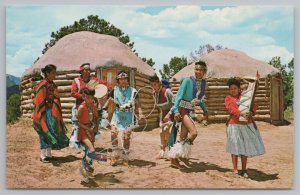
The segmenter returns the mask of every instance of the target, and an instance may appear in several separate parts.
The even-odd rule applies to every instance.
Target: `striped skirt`
[[[261,155],[265,153],[265,149],[264,146],[259,130],[255,128],[254,124],[252,123],[251,123],[247,125],[235,124],[229,124],[227,128],[227,144],[226,151],[229,153],[237,155],[242,155],[250,157]]]

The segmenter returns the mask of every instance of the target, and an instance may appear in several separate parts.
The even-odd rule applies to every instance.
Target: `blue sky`
[[[31,66],[36,58],[41,56],[45,43],[49,42],[50,38],[51,32],[58,31],[60,27],[73,24],[73,22],[92,14],[96,15],[108,21],[121,29],[124,33],[129,35],[130,39],[135,42],[135,48],[141,57],[152,58],[156,63],[154,67],[158,71],[163,65],[168,63],[173,56],[184,56],[189,58],[190,52],[194,51],[204,44],[210,44],[214,46],[219,44],[225,47],[241,51],[254,58],[268,62],[273,56],[280,56],[283,63],[288,63],[294,56],[294,6],[288,6],[177,6],[118,6],[78,5],[74,6],[50,5],[27,6],[7,6],[6,13],[6,73],[17,76],[21,76],[24,71]]]

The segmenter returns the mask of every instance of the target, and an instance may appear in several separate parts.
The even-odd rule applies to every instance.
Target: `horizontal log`
[[[268,94],[255,94],[255,97],[270,97],[270,95]]]
[[[212,82],[212,81],[219,82],[227,82],[229,78],[208,78],[205,80]],[[239,79],[244,79],[250,82],[253,82],[254,77],[244,77]],[[266,77],[262,78],[260,78],[259,81],[265,81],[266,79]]]
[[[68,86],[72,84],[72,80],[54,80],[54,83],[58,86]]]
[[[72,103],[61,103],[62,108],[66,109],[67,108],[71,108],[76,104]]]
[[[208,93],[205,94],[206,98],[204,99],[210,100],[208,99],[213,99],[217,98],[225,100],[226,96],[228,96],[228,94],[206,94]]]
[[[145,102],[145,104],[149,104],[153,105],[155,102],[153,98],[152,99],[140,98],[139,101],[144,104]]]
[[[78,70],[63,70],[57,71],[57,75],[61,75],[74,74],[79,74],[79,68],[78,66]],[[92,70],[91,69],[91,73],[96,71]]]
[[[58,86],[58,91],[59,93],[64,92],[70,92],[71,90],[71,86]]]
[[[153,95],[150,93],[138,93],[138,96],[140,99],[144,98],[148,98],[148,99],[152,98],[153,100]]]
[[[62,109],[62,113],[67,113],[65,114],[72,113],[72,110],[70,109]]]
[[[26,104],[19,106],[23,109],[33,109],[34,107],[34,105],[32,104]]]
[[[224,106],[224,102],[206,102],[206,104],[208,107],[212,107],[210,106],[215,107],[220,107]]]
[[[173,83],[172,81],[171,86],[174,87],[180,87],[180,83]]]
[[[229,89],[228,86],[209,86],[205,89],[208,90],[222,89],[227,89],[228,90]]]
[[[21,101],[21,105],[28,104],[32,103],[33,105],[33,99],[29,99]]]
[[[140,85],[150,85],[150,81],[145,81],[136,79],[135,82],[135,84]]]
[[[145,74],[135,71],[135,76],[138,76],[144,78],[149,78],[149,76]]]
[[[209,88],[211,89],[206,89],[206,94],[228,94],[229,96],[229,89],[213,89]]]
[[[261,98],[259,97],[254,99],[254,104],[258,103],[259,102],[270,102],[270,98],[266,97],[267,98]]]
[[[148,92],[152,93],[153,90],[150,85],[143,84],[145,85],[136,85],[135,88],[138,89],[143,88],[142,91],[145,89],[148,89]],[[149,90],[150,90],[150,91],[149,92]]]
[[[146,88],[140,89],[143,87],[136,87],[137,90],[142,89],[139,91],[139,95],[141,93],[152,94],[152,89]]]
[[[226,110],[208,110],[209,115],[227,115],[228,113],[228,111]],[[200,108],[199,110],[195,110],[195,114],[199,114],[202,115],[203,113],[203,112]]]
[[[63,121],[66,123],[71,123],[71,119],[69,118],[63,118]]]
[[[146,108],[152,109],[154,105],[155,104],[142,104],[141,107],[143,109],[148,109]]]
[[[137,83],[137,81],[142,81],[146,83],[146,84],[150,84],[150,83],[149,79],[145,78],[135,75],[135,79]]]
[[[209,82],[227,82],[229,78],[207,78],[206,80]]]
[[[146,86],[151,86],[150,85],[144,84],[136,84],[135,86],[136,90],[138,88],[142,88]],[[149,87],[147,87],[145,87],[147,88]],[[149,89],[150,89],[151,88],[149,88]]]
[[[61,100],[61,103],[70,103],[75,105],[76,101],[77,100]]]
[[[147,116],[147,118],[145,119],[150,120],[154,119],[158,121],[159,120],[159,116],[151,114],[152,115]],[[146,116],[145,113],[144,116]],[[137,116],[138,116],[138,115],[137,114]]]
[[[215,98],[208,98],[204,99],[206,100],[206,103],[216,103],[216,102],[220,103],[224,103],[225,98],[220,97],[222,98],[213,97]]]
[[[71,118],[73,116],[70,114],[66,113],[62,113],[63,118]]]
[[[33,114],[25,113],[27,114],[22,114],[23,117],[28,118],[32,118]]]
[[[23,109],[23,112],[27,113],[31,113],[35,110],[34,109],[30,109],[27,108]]]
[[[209,121],[227,121],[227,120],[229,117],[229,115],[209,115],[208,118]]]
[[[60,95],[58,96],[63,97],[71,97],[71,92],[63,92],[58,94]]]
[[[254,98],[254,104],[257,105],[270,105],[271,101],[259,101],[257,102],[256,100],[256,103]],[[269,98],[268,96],[267,98]],[[265,99],[265,98],[264,97],[264,99]]]
[[[259,110],[270,110],[270,105],[257,105],[256,103],[256,107],[257,106]]]
[[[253,116],[254,120],[268,119],[271,119],[270,114],[263,115],[255,114],[257,115]]]
[[[256,112],[257,115],[262,115],[266,114],[270,115],[270,110],[262,110],[258,109]]]
[[[211,111],[216,110],[219,111],[217,110],[222,111],[227,111],[226,107],[224,105],[220,105],[218,106],[208,106],[208,110]],[[200,109],[198,110],[203,110],[201,109]]]
[[[71,102],[69,103],[74,102],[77,100],[73,97],[60,97],[61,103],[62,101],[67,102],[65,101],[69,101]]]
[[[156,114],[159,113],[158,109],[155,108],[153,111],[152,110],[153,109],[148,109],[142,108],[143,113],[146,115],[150,113],[152,111],[153,114],[154,113]]]
[[[147,123],[152,123],[159,122],[159,119],[157,118],[150,118],[152,119],[147,119]],[[137,123],[139,123],[139,125],[145,124],[146,123],[145,120],[141,120]]]
[[[21,91],[28,88],[32,88],[33,87],[32,82],[24,84],[21,85],[20,83],[19,88],[20,92]]]
[[[72,79],[76,78],[80,76],[80,74],[75,72],[73,73],[58,75],[56,75],[56,79],[61,80],[74,80]]]
[[[21,101],[24,100],[32,99],[30,95],[21,95]]]
[[[31,95],[32,92],[33,94],[34,90],[31,88],[27,89],[22,90],[21,95]]]
[[[270,94],[270,89],[266,90],[257,90],[256,89],[255,94]]]
[[[27,78],[29,79],[22,79],[22,82],[21,80],[20,85],[24,85],[28,83],[32,82],[32,78]]]

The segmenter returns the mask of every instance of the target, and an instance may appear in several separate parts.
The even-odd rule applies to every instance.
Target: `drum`
[[[95,97],[99,99],[103,98],[107,93],[108,91],[108,89],[105,85],[101,84],[97,84],[94,89],[95,89]]]

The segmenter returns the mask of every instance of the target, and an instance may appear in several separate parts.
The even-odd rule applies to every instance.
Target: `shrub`
[[[15,94],[11,96],[10,96],[8,100],[7,101],[6,105],[7,111],[7,115],[6,117],[7,123],[12,123],[16,121],[21,115],[20,106],[20,96],[19,94]]]

